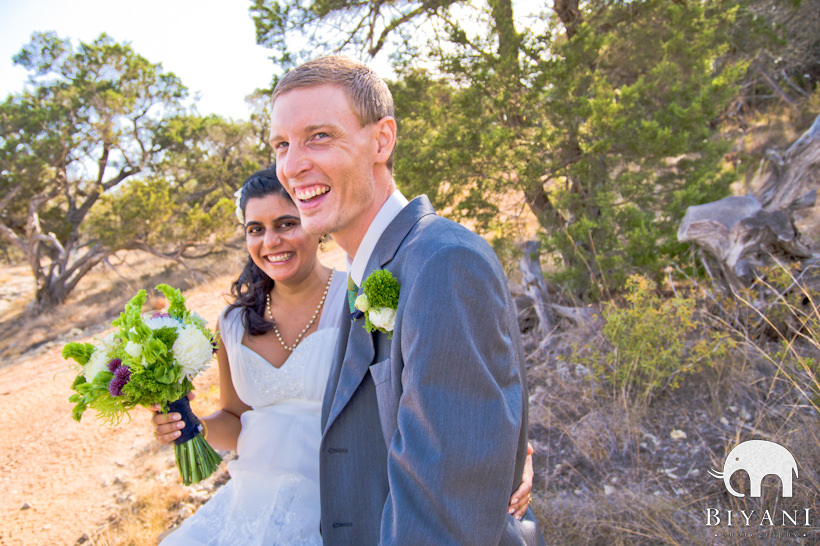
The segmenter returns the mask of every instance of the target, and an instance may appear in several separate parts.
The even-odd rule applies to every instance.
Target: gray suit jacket
[[[323,434],[320,453],[321,529],[325,544],[479,545],[544,543],[530,510],[522,522],[506,514],[509,497],[521,482],[527,442],[527,390],[523,353],[515,310],[502,268],[490,246],[481,238],[458,224],[437,216],[425,195],[407,205],[382,234],[363,277],[380,268],[389,269],[402,285],[392,340],[385,334],[365,332],[363,318],[354,321],[345,316],[324,399],[322,417]]]

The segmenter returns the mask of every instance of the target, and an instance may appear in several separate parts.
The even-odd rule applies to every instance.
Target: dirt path
[[[3,419],[0,437],[0,546],[25,545],[75,544],[84,537],[91,537],[116,509],[122,483],[135,480],[145,470],[133,464],[137,455],[155,448],[149,422],[149,413],[142,411],[132,411],[132,421],[116,427],[109,427],[97,419],[92,411],[87,411],[80,423],[73,421],[68,397],[75,374],[60,354],[64,342],[50,344],[0,368],[0,415]],[[207,319],[212,330],[225,301],[222,295],[228,279],[219,279],[186,293],[188,307]],[[215,373],[208,373],[196,386],[201,389],[215,379]],[[173,451],[165,448],[158,456],[173,458]],[[73,339],[77,341],[93,341],[91,336]]]
[[[100,330],[111,321],[95,324],[87,318],[103,311],[95,305],[112,301],[123,294],[101,293],[90,306],[84,299],[81,310],[68,304],[46,317],[45,325],[27,331],[38,338],[48,338],[48,320],[64,323],[53,332],[69,332],[62,338],[44,343],[11,362],[0,362],[0,546],[60,545],[121,543],[126,537],[112,537],[109,541],[100,530],[130,502],[134,483],[147,482],[182,486],[173,461],[173,450],[154,443],[148,412],[140,410],[132,412],[132,420],[112,428],[98,420],[92,410],[86,411],[80,424],[71,419],[70,386],[76,374],[61,355],[62,347],[69,341],[92,342],[105,336],[111,329]],[[215,330],[217,317],[226,304],[226,293],[237,272],[218,276],[208,283],[184,292],[187,306],[208,320],[210,329]],[[32,282],[25,267],[4,267],[0,274],[0,312],[12,313],[23,308],[30,295]],[[210,369],[194,382],[201,398],[193,403],[209,413],[214,407],[216,394],[201,396],[218,383],[215,360]],[[319,255],[323,262],[344,272],[344,253],[332,244],[330,251]],[[104,285],[107,281],[104,275],[89,279],[88,284]],[[134,275],[158,269],[150,262]],[[30,339],[9,339],[14,343],[29,343]],[[89,324],[84,333],[75,327],[82,324]]]

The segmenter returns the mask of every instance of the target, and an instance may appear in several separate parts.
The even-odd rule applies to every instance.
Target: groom
[[[330,233],[348,256],[351,294],[323,404],[321,451],[321,530],[325,544],[477,545],[543,543],[530,508],[521,522],[506,513],[508,498],[520,483],[526,452],[528,392],[516,314],[501,266],[488,243],[465,228],[436,215],[425,195],[409,202],[397,191],[392,171],[397,132],[392,97],[385,83],[364,65],[342,57],[325,57],[306,63],[284,75],[272,95],[271,136],[278,175],[299,208],[304,230],[316,234]],[[367,277],[380,268],[391,272],[401,287],[392,333],[368,333],[351,303]]]

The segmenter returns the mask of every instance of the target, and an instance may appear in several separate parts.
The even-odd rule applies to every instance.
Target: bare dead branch
[[[769,153],[769,159],[759,170],[752,187],[758,187],[757,195],[732,196],[713,202],[688,208],[678,231],[678,240],[682,242],[694,242],[716,260],[725,279],[733,292],[754,282],[759,268],[774,262],[806,262],[818,258],[818,254],[803,243],[794,221],[794,212],[813,206],[816,201],[817,189],[806,191],[808,184],[816,185],[816,169],[820,162],[820,115],[811,127],[781,155],[774,152]]]

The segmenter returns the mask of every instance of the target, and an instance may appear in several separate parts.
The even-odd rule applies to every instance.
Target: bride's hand
[[[181,430],[186,425],[181,419],[180,414],[175,412],[164,414],[159,404],[155,404],[146,409],[154,413],[151,421],[154,426],[154,436],[160,443],[167,444],[171,444],[181,434]],[[188,392],[188,399],[193,400],[196,395],[192,392]]]
[[[522,482],[518,489],[514,492],[510,500],[508,512],[518,519],[522,518],[531,500],[531,492],[534,475],[532,461],[532,456],[533,450],[532,446],[528,443],[527,448],[527,455],[522,477]]]

